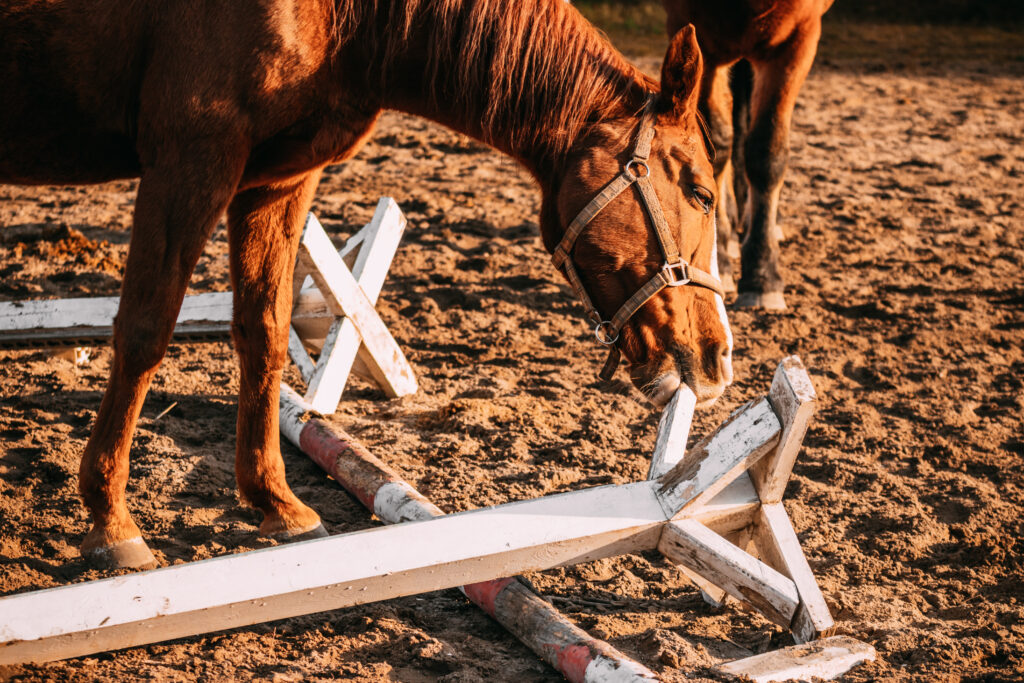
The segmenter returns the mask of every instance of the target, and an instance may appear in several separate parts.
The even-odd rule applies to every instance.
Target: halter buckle
[[[610,337],[609,329],[614,329],[612,326],[612,322],[606,320],[598,323],[595,328],[595,335],[598,341],[603,344],[609,346],[615,344],[619,337],[619,332],[615,333],[614,337]]]
[[[667,285],[673,287],[686,285],[691,282],[690,267],[686,261],[680,260],[675,263],[670,264],[666,262],[662,268],[662,273]]]

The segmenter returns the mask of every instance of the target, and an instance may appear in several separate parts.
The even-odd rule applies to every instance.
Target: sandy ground
[[[880,659],[847,675],[847,680],[997,681],[1024,680],[1024,494],[1022,414],[1024,266],[1024,67],[1018,63],[887,69],[878,64],[852,69],[824,61],[807,82],[798,111],[783,211],[789,310],[783,313],[732,312],[737,380],[715,407],[698,415],[693,435],[704,435],[737,406],[766,390],[775,366],[784,355],[799,353],[816,383],[820,403],[785,502],[840,629],[876,645]],[[604,387],[595,376],[603,358],[573,297],[538,244],[538,192],[510,160],[418,119],[388,114],[373,141],[348,166],[330,169],[314,210],[339,242],[368,220],[379,195],[395,196],[411,221],[378,307],[419,374],[420,394],[397,401],[354,381],[335,419],[448,512],[644,477],[658,418],[623,381]],[[96,681],[156,680],[555,681],[561,678],[453,590],[42,666],[0,668],[0,679]],[[40,352],[0,352],[0,595],[97,578],[76,556],[88,523],[75,495],[77,464],[103,391],[112,352],[99,348],[83,368]],[[147,400],[132,451],[131,509],[162,564],[180,563],[269,545],[255,536],[258,516],[237,502],[232,471],[237,370],[228,344],[172,346]],[[660,673],[667,680],[710,680],[714,663],[792,644],[789,634],[734,605],[712,610],[674,567],[652,553],[531,575],[533,583],[579,624]],[[126,248],[134,183],[82,188],[0,188],[0,300],[116,294]],[[287,447],[289,480],[335,534],[372,527],[368,513],[294,449]],[[193,280],[194,291],[226,290],[226,236],[218,229]]]

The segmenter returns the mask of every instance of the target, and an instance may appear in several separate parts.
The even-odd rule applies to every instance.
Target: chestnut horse
[[[715,173],[719,194],[718,216],[720,265],[727,288],[733,280],[728,246],[736,223],[743,219],[745,231],[736,306],[785,309],[784,285],[778,260],[782,232],[777,225],[778,204],[789,151],[789,132],[796,98],[814,60],[821,29],[821,18],[835,0],[663,0],[667,13],[667,28],[670,36],[689,23],[695,26],[705,65],[701,86],[700,110],[708,122],[716,151]]]
[[[510,154],[534,175],[543,195],[539,227],[546,248],[560,251],[558,263],[598,323],[598,337],[626,358],[633,383],[660,405],[685,381],[704,403],[713,401],[731,380],[731,339],[715,279],[703,271],[714,270],[714,173],[696,111],[703,64],[692,27],[679,33],[667,50],[660,85],[638,72],[569,6],[558,0],[308,0],[117,2],[109,0],[0,0],[0,183],[86,183],[140,176],[119,311],[115,321],[110,379],[80,465],[79,488],[93,524],[81,547],[85,556],[112,566],[141,566],[154,561],[126,504],[129,447],[145,394],[167,348],[190,275],[219,217],[227,212],[234,308],[233,334],[240,365],[235,477],[243,500],[263,511],[260,533],[287,538],[324,533],[318,515],[298,499],[287,485],[279,445],[279,386],[286,357],[294,265],[300,233],[324,166],[350,158],[370,134],[382,109],[393,109],[429,118]]]

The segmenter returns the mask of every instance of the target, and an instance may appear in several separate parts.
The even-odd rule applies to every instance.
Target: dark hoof
[[[127,540],[85,551],[83,555],[88,562],[97,568],[104,569],[149,569],[157,566],[157,562],[144,540],[140,537],[135,537]]]
[[[279,542],[297,542],[322,538],[329,536],[328,532],[321,522],[309,529],[303,530],[288,530],[271,534],[270,537]]]
[[[734,304],[734,308],[759,308],[767,310],[785,310],[786,308],[783,292],[766,292],[762,293],[754,292],[741,292],[738,296]]]

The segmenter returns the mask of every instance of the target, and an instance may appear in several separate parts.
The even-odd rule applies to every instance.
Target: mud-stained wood
[[[796,586],[791,580],[692,519],[669,522],[664,531],[658,548],[668,559],[693,571],[715,586],[722,588],[734,597],[753,606],[773,622],[788,628],[799,602]]]
[[[765,397],[748,404],[736,412],[711,435],[699,443],[687,453],[679,464],[659,479],[659,496],[667,512],[673,516],[678,516],[688,509],[709,501],[761,457],[771,451],[778,441],[781,430],[780,422]]]
[[[875,660],[877,654],[871,645],[847,636],[835,636],[810,643],[797,645],[735,661],[719,666],[718,671],[724,674],[755,683],[770,683],[794,680],[805,681],[834,679],[861,663]]]
[[[677,465],[684,455],[696,405],[696,396],[688,386],[683,383],[663,411],[659,424],[655,448],[647,478],[655,479],[663,475]]]
[[[781,500],[790,477],[805,434],[816,407],[816,395],[811,380],[798,356],[789,356],[780,363],[775,373],[768,397],[784,428],[778,445],[774,451],[762,459],[751,468],[751,474],[761,499],[764,503],[777,503]]]
[[[707,604],[717,608],[723,607],[726,603],[729,596],[726,590],[714,584],[686,567],[679,566],[683,572],[700,590],[702,598]],[[724,534],[719,534],[732,544],[756,558],[755,549],[752,541],[753,531],[749,526]]]
[[[762,556],[768,564],[793,580],[800,596],[800,604],[791,629],[795,639],[799,642],[808,642],[832,633],[835,626],[829,610],[790,521],[789,517],[781,502],[762,506],[758,514],[758,521],[755,528],[755,543]]]

